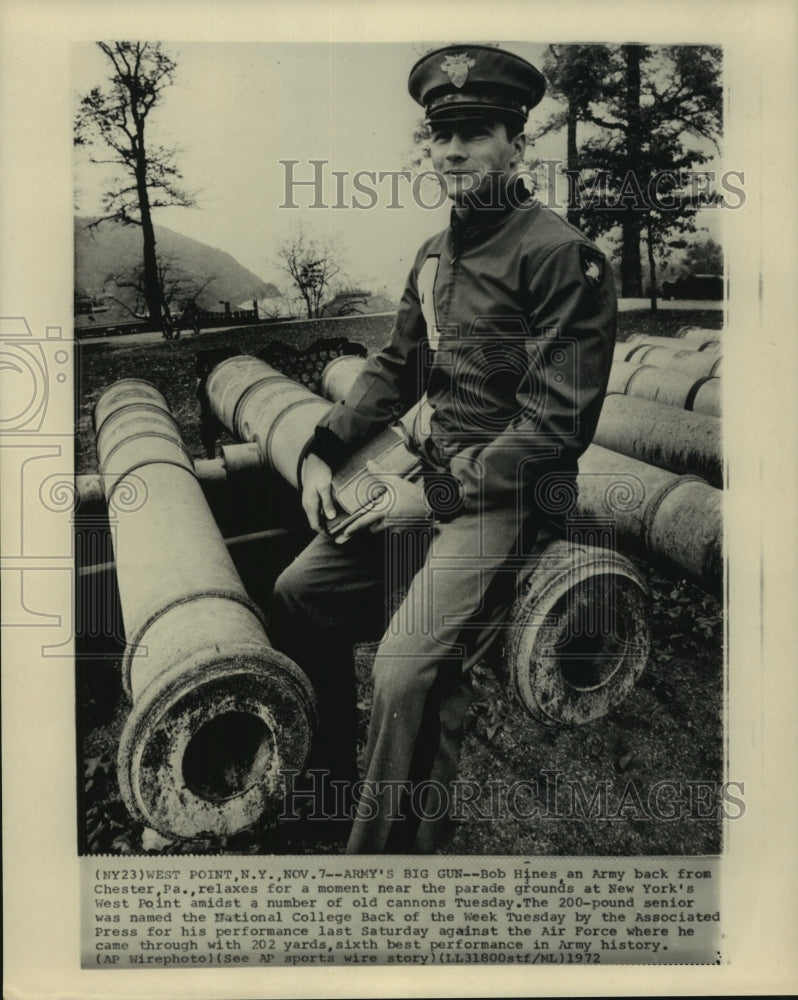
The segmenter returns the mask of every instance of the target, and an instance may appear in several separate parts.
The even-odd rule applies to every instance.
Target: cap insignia
[[[457,89],[462,88],[468,77],[469,71],[475,64],[475,60],[469,57],[467,51],[453,56],[449,54],[441,65],[441,69],[448,75],[451,82]]]

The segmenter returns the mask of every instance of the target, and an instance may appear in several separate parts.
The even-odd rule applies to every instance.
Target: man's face
[[[486,119],[469,122],[440,123],[431,127],[431,156],[434,169],[444,178],[448,197],[458,204],[477,194],[485,204],[484,196],[495,189],[497,178],[504,183],[520,162],[525,146],[525,138],[522,133],[509,140],[505,124]]]

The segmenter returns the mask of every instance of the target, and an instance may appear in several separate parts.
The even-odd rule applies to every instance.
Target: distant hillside
[[[277,295],[277,289],[241,265],[228,253],[160,226],[155,225],[157,251],[187,277],[189,283],[196,287],[212,279],[196,299],[201,307],[214,310],[220,308],[220,301],[230,303],[233,308],[242,303]],[[99,297],[109,291],[132,307],[136,296],[131,290],[109,287],[109,275],[130,276],[141,264],[141,232],[139,227],[106,222],[92,229],[87,228],[92,218],[75,217],[75,293]],[[119,314],[114,319],[125,317],[124,309],[112,307],[111,312]]]

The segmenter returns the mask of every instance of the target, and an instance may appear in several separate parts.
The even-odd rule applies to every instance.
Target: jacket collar
[[[514,208],[529,201],[532,197],[521,178],[515,178],[508,184],[494,185],[494,189],[469,204],[467,212],[458,214],[453,206],[450,217],[450,226],[457,236],[461,235],[467,230],[493,226],[504,220]]]

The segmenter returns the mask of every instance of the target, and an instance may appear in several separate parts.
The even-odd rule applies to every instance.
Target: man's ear
[[[514,167],[518,166],[522,161],[527,142],[527,137],[522,131],[511,139],[511,144],[514,150],[514,154],[511,160],[511,166]]]

